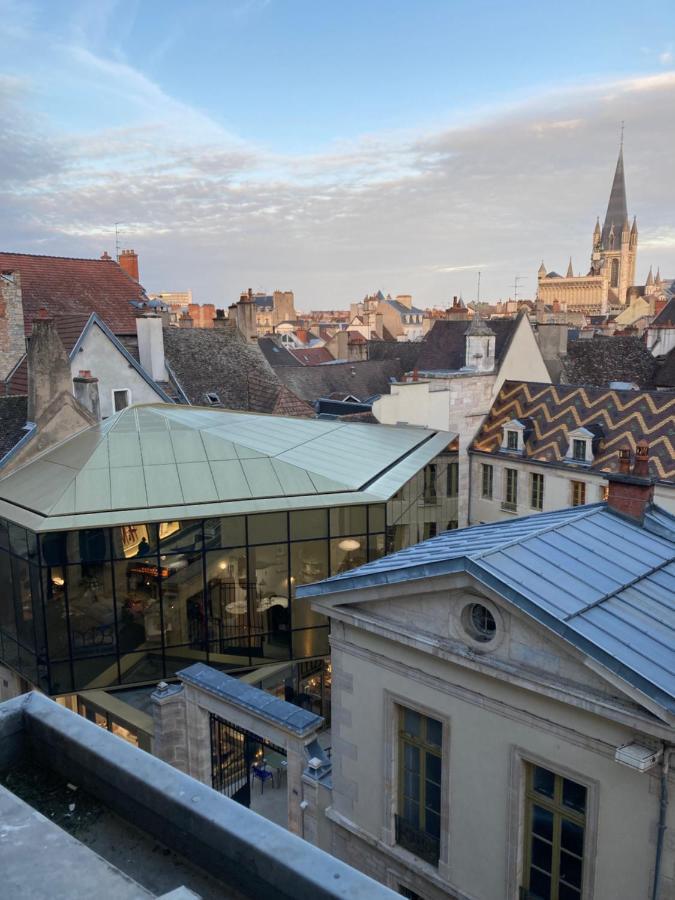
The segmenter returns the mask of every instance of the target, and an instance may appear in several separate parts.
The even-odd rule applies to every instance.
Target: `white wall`
[[[81,348],[71,363],[72,377],[76,377],[80,370],[90,370],[93,376],[99,378],[99,394],[102,419],[114,414],[112,390],[125,389],[130,391],[130,403],[142,403],[165,402],[161,396],[138,373],[95,323],[86,336]]]

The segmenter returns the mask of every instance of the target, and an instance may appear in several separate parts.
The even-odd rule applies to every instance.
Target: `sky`
[[[494,300],[517,295],[533,297],[539,263],[564,273],[571,255],[575,272],[587,272],[595,217],[604,216],[616,161],[622,120],[629,213],[637,215],[639,232],[637,279],[643,281],[651,264],[675,279],[675,3],[669,0],[575,2],[471,0],[190,0],[0,0],[0,249],[71,257],[115,253],[115,222],[121,245],[138,251],[142,284],[150,291],[192,290],[196,301],[228,306],[244,290],[294,289],[297,309],[343,308],[374,291],[411,294],[419,306],[446,306],[455,294],[474,301],[481,272],[481,299]]]

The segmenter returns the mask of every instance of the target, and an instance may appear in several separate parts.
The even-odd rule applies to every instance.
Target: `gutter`
[[[665,834],[667,829],[667,814],[669,803],[668,783],[670,766],[670,757],[675,747],[663,743],[663,753],[659,807],[659,819],[654,870],[654,879],[652,895],[652,900],[659,900],[660,892],[660,879],[662,858]]]

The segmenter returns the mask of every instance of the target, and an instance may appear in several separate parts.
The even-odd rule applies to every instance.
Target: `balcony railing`
[[[437,866],[440,852],[440,840],[423,831],[396,815],[395,822],[396,843],[416,856],[432,865]]]
[[[509,501],[501,501],[501,509],[504,511],[513,512],[517,512],[517,503]]]

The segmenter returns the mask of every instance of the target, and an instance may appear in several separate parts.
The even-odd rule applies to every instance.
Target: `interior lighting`
[[[342,550],[348,552],[355,551],[359,549],[361,545],[359,541],[353,538],[345,538],[339,542],[338,547]]]

